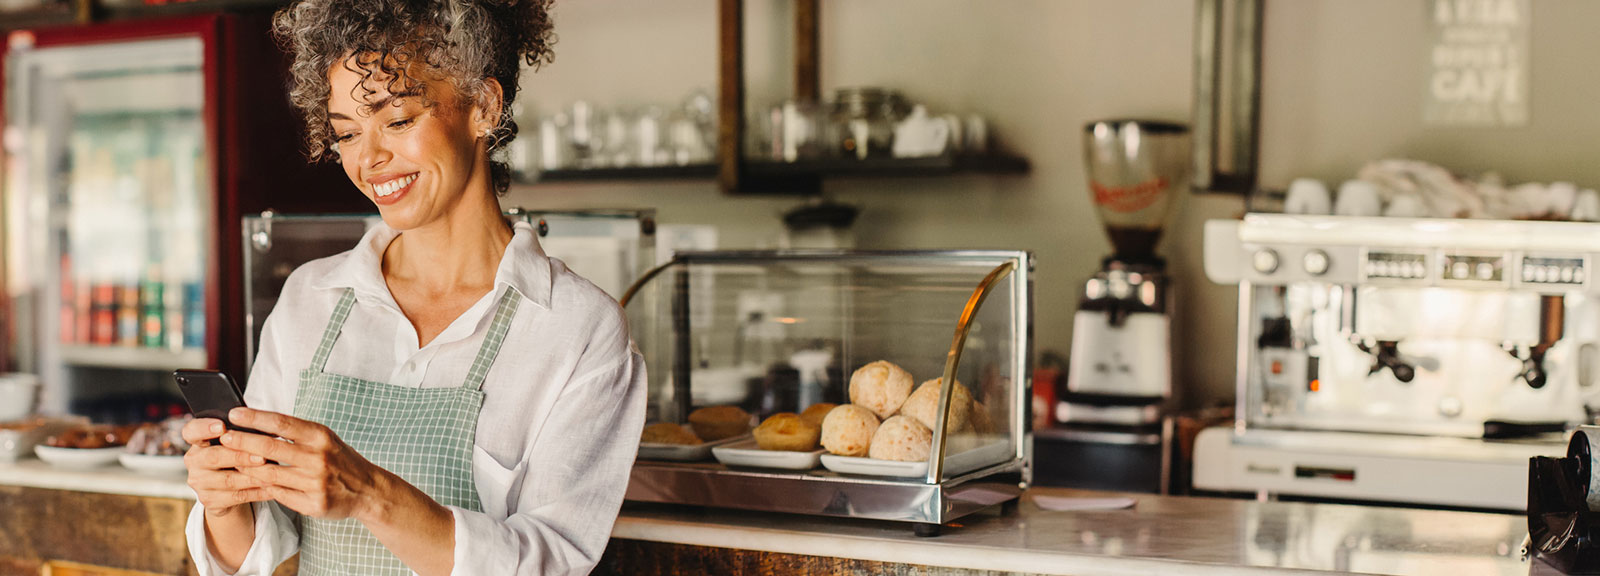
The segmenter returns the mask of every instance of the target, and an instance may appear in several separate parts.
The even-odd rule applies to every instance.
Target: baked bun
[[[828,413],[836,407],[834,403],[818,403],[810,406],[801,413],[800,417],[820,428],[823,420]]]
[[[915,420],[931,430],[936,426],[941,379],[937,378],[923,383],[912,393],[901,407],[900,414]],[[970,421],[970,414],[973,400],[971,393],[957,380],[953,386],[946,428],[947,433],[954,433],[968,429]]]
[[[852,374],[849,386],[849,395],[852,403],[872,410],[880,419],[889,417],[896,414],[912,390],[914,382],[910,374],[895,364],[880,360],[861,367]]]
[[[678,424],[667,422],[661,422],[646,426],[642,431],[641,443],[684,445],[698,445],[704,442],[692,432]]]
[[[759,447],[763,450],[809,452],[817,449],[821,427],[794,413],[785,412],[772,415],[754,430],[754,437]]]
[[[974,401],[971,412],[970,420],[972,427],[972,432],[982,435],[996,432],[992,414],[982,402]]]
[[[821,445],[832,454],[857,457],[866,455],[875,433],[879,426],[879,422],[872,410],[856,405],[848,404],[839,406],[828,412],[823,420],[821,430]]]
[[[746,434],[750,429],[750,414],[737,406],[725,405],[700,408],[690,413],[688,419],[696,435],[708,442],[720,440]]]
[[[912,419],[904,416],[896,416],[883,421],[873,436],[868,453],[869,457],[876,459],[911,462],[926,461],[931,450],[932,438],[931,430]]]

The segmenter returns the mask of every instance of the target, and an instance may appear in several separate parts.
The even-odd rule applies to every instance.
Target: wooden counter
[[[1527,522],[1522,516],[1382,507],[1135,495],[1035,488],[1006,514],[995,510],[971,516],[934,538],[916,537],[907,524],[655,505],[627,505],[615,525],[612,542],[595,574],[939,574],[943,575],[1052,574],[1083,576],[1148,574],[1209,575],[1357,572],[1371,574],[1435,576],[1551,574],[1547,566],[1519,558]],[[37,576],[45,562],[55,560],[172,576],[193,574],[182,529],[193,500],[181,478],[141,477],[115,467],[83,472],[56,471],[36,461],[0,465],[0,575]],[[1036,502],[1039,497],[1131,496],[1137,502],[1129,509],[1064,512],[1044,510]]]

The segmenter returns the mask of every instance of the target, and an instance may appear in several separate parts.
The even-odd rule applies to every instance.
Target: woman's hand
[[[278,436],[281,440],[253,434],[231,431],[221,434],[222,446],[247,455],[252,458],[276,461],[279,465],[252,466],[240,468],[242,474],[264,487],[265,492],[281,504],[306,516],[324,519],[354,518],[366,522],[386,507],[382,505],[387,488],[399,479],[364,458],[323,425],[283,414],[236,407],[228,416],[234,424]]]
[[[183,458],[188,472],[188,484],[195,492],[207,515],[218,519],[237,512],[240,506],[273,498],[263,489],[267,484],[240,471],[263,467],[265,463],[262,458],[225,446],[213,445],[212,441],[226,434],[222,420],[208,418],[198,418],[187,423],[182,430],[182,436],[191,446]]]

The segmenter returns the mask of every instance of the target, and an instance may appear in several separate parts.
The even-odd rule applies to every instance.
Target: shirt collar
[[[383,277],[381,265],[382,255],[392,241],[402,233],[380,222],[367,231],[351,251],[349,257],[312,285],[320,289],[353,289],[359,299],[369,299],[388,304],[398,309]],[[552,288],[552,275],[550,261],[539,243],[534,228],[527,222],[518,221],[513,226],[513,236],[497,268],[494,278],[496,289],[503,284],[515,290],[525,298],[546,309],[550,308]]]

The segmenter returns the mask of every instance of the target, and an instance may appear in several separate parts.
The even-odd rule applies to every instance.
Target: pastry
[[[724,405],[700,408],[690,413],[688,419],[695,434],[705,441],[710,442],[742,435],[750,431],[750,414],[737,406]]]
[[[642,432],[641,443],[688,445],[698,445],[704,442],[692,432],[678,424],[667,422],[661,422],[646,426]]]
[[[866,455],[879,424],[878,419],[872,411],[866,408],[851,404],[838,406],[829,412],[823,420],[821,428],[821,445],[832,454],[857,457]]]
[[[923,383],[912,393],[901,407],[900,414],[912,418],[931,430],[936,426],[941,379],[936,378]],[[970,422],[970,414],[973,400],[971,393],[957,380],[953,385],[946,427],[947,433],[953,433],[967,429]]]
[[[818,403],[810,406],[801,413],[800,417],[820,428],[823,420],[828,413],[837,406],[831,403]]]
[[[820,427],[794,413],[786,412],[772,415],[754,430],[755,441],[762,450],[805,452],[816,450],[820,434]]]
[[[931,430],[912,419],[904,416],[896,416],[883,421],[873,436],[868,453],[869,458],[908,462],[927,461],[930,452],[932,441],[932,434]]]
[[[880,419],[889,417],[896,414],[912,390],[914,382],[910,374],[898,366],[889,362],[880,360],[861,367],[852,374],[849,386],[849,395],[852,403],[872,410]]]
[[[991,434],[996,432],[992,416],[986,406],[982,402],[974,401],[971,412],[970,420],[972,431],[978,434]]]

